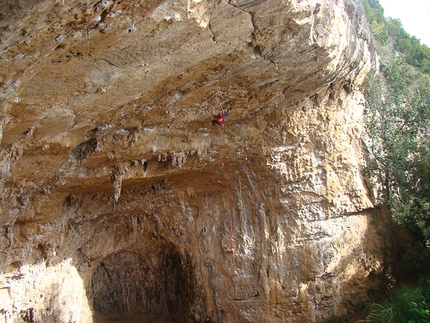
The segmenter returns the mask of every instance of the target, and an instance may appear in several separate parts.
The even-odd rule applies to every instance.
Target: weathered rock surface
[[[130,315],[135,321],[210,322],[319,322],[330,316],[345,314],[349,302],[365,299],[366,292],[378,283],[370,278],[385,271],[382,247],[385,241],[377,232],[383,221],[373,209],[372,197],[361,175],[362,157],[361,144],[363,98],[359,88],[370,67],[369,38],[360,1],[349,0],[267,1],[151,0],[54,1],[50,0],[19,1],[5,0],[0,9],[0,77],[2,106],[1,141],[0,322],[97,322]],[[212,109],[233,108],[224,128],[211,125]]]

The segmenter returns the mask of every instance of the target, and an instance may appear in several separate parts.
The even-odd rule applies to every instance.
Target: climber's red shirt
[[[225,115],[223,111],[221,114],[222,115],[214,115],[213,118],[219,125],[223,126],[224,124],[225,119]]]

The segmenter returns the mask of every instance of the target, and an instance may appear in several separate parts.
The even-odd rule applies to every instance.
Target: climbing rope
[[[225,164],[223,150],[223,145],[220,139],[220,128],[218,125],[218,141],[220,145],[220,154],[221,166],[223,173],[225,183],[227,199],[227,205],[230,218],[230,234],[231,238],[232,258],[232,273],[236,272],[235,271],[236,254],[235,253],[235,239],[233,223],[233,217],[231,205],[229,181],[227,175],[225,167]]]

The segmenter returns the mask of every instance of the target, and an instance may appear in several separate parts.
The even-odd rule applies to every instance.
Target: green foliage
[[[383,9],[377,0],[362,0],[365,9],[366,17],[376,40],[382,45],[392,42],[395,51],[403,56],[408,64],[418,69],[421,73],[430,75],[430,49],[428,46],[420,44],[420,40],[414,36],[410,36],[404,29],[400,20],[391,18],[385,18]]]
[[[347,316],[343,315],[341,316],[336,316],[329,318],[325,320],[324,319],[324,323],[341,323],[345,322],[347,318],[345,317]]]
[[[416,72],[406,61],[402,56],[393,55],[389,61],[381,65],[381,71],[368,77],[365,88],[366,106],[365,114],[367,131],[371,139],[370,149],[373,159],[367,171],[385,186],[380,200],[388,204],[393,218],[399,223],[407,227],[417,240],[424,242],[430,239],[430,171],[428,166],[430,162],[430,141],[427,139],[430,127],[430,85],[427,78]]]
[[[380,202],[387,205],[391,216],[407,234],[396,253],[401,255],[396,264],[396,278],[400,281],[411,283],[429,275],[430,261],[430,107],[430,49],[405,31],[398,19],[385,18],[378,0],[363,0],[368,20],[376,39],[380,43],[377,48],[382,59],[380,70],[368,76],[364,92],[366,99],[365,119],[367,132],[370,138],[370,160],[366,171],[382,185],[378,198]],[[392,293],[384,302],[370,304],[364,322],[394,322],[399,323],[430,322],[430,279],[425,279],[418,287],[413,288],[402,285],[395,287]]]
[[[430,118],[428,93],[430,89],[425,79],[420,79],[418,74],[399,56],[393,56],[389,62],[382,66],[381,73],[377,73],[368,77],[365,89],[366,107],[365,111],[367,130],[372,139],[371,151],[375,161],[369,169],[372,175],[376,175],[379,181],[385,184],[385,193],[383,197],[393,211],[393,215],[399,222],[403,222],[404,216],[409,217],[411,209],[416,210],[419,205],[424,217],[427,204],[427,190],[423,190],[421,185],[415,187],[412,183],[426,184],[429,178],[424,176],[427,172],[424,165],[429,160],[428,145],[424,140],[428,129]]]
[[[415,241],[412,245],[405,249],[404,253],[401,258],[397,270],[396,274],[397,278],[401,281],[407,281],[419,279],[421,277],[425,277],[429,275],[430,261],[430,250],[424,245],[418,241]]]
[[[378,0],[363,0],[364,10],[365,8],[366,17],[369,23],[371,23],[374,21],[379,22],[377,23],[385,22],[384,11]]]
[[[430,322],[430,280],[424,279],[418,287],[414,288],[403,285],[395,289],[391,296],[381,303],[371,303],[368,308],[368,313],[365,319],[359,322],[374,323],[413,323]]]
[[[381,22],[382,23],[378,23],[375,19],[371,24],[371,28],[374,35],[376,39],[377,40],[383,44],[385,44],[388,38],[388,32],[385,23]]]

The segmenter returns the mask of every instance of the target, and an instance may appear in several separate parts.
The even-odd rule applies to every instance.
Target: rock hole
[[[35,316],[35,312],[34,308],[29,308],[25,310],[23,310],[20,312],[20,316],[21,318],[24,322],[31,323],[36,323]]]
[[[319,4],[318,2],[315,6],[315,8],[313,12],[314,15],[316,15],[320,12],[321,6],[320,2]]]
[[[105,323],[114,322],[122,322],[132,317],[141,323],[152,322],[159,319],[163,322],[187,322],[190,315],[190,311],[194,296],[191,266],[188,256],[181,256],[173,245],[158,240],[156,250],[150,250],[140,253],[129,251],[120,251],[104,259],[97,267],[94,272],[91,284],[94,314],[96,321]]]
[[[352,90],[353,91],[352,87],[351,82],[348,82],[343,85],[343,89],[349,94],[351,94]]]
[[[71,155],[75,160],[81,161],[89,157],[96,151],[97,147],[97,138],[93,138],[79,144],[72,152]]]
[[[262,57],[262,48],[260,46],[257,46],[253,47],[251,58],[253,59],[257,59]]]

